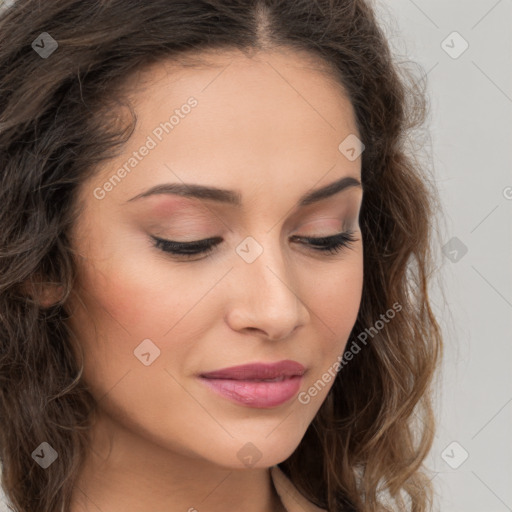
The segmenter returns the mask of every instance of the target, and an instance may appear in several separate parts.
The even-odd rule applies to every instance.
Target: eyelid
[[[324,237],[337,235],[344,230],[344,221],[336,217],[321,217],[312,221],[303,224],[298,231],[317,231],[330,233],[325,235],[311,235],[311,237],[315,237],[324,236]]]
[[[195,249],[206,248],[215,246],[221,243],[224,240],[220,237],[212,237],[204,239],[193,241],[187,242],[183,242],[165,239],[151,235],[151,237],[154,241],[157,246],[173,246],[180,249],[184,248],[192,250]]]
[[[190,261],[196,261],[189,258],[192,256],[203,256],[203,258],[195,258],[199,260],[203,259],[206,255],[210,255],[211,251],[224,240],[220,237],[212,237],[205,239],[189,242],[178,242],[159,238],[151,235],[154,242],[153,246],[164,252],[168,253],[174,258],[179,259],[181,258]],[[317,237],[306,237],[297,235],[293,235],[291,238],[297,241],[306,243],[312,251],[329,256],[342,250],[352,248],[352,244],[356,243],[360,239],[354,236],[357,231],[349,229],[332,235]]]

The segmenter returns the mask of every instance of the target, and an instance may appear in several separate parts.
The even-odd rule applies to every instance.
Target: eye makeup
[[[215,247],[221,244],[223,240],[220,236],[191,242],[179,242],[171,240],[163,239],[159,237],[151,236],[154,247],[162,251],[178,257],[191,257],[199,255],[208,255],[213,251]],[[323,237],[314,237],[292,236],[291,238],[295,241],[303,244],[314,250],[326,255],[333,255],[339,253],[342,249],[351,247],[358,239],[355,235],[355,231],[349,230],[331,236]]]

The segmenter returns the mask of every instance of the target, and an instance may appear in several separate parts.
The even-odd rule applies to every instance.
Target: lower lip
[[[268,408],[278,406],[288,401],[295,396],[300,388],[302,381],[302,376],[293,376],[280,381],[270,382],[258,381],[250,381],[223,379],[215,379],[201,378],[202,381],[214,391],[228,399],[248,407],[259,408]]]

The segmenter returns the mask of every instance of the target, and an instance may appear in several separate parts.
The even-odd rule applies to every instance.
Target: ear
[[[55,304],[62,298],[64,287],[58,284],[59,283],[45,282],[33,279],[30,279],[24,283],[23,290],[29,295],[43,308],[48,308]]]

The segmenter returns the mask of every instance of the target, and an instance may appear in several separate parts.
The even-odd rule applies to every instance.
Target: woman
[[[323,510],[327,511],[428,510],[433,494],[421,467],[434,439],[430,386],[443,346],[426,290],[433,260],[430,249],[436,197],[415,158],[406,151],[406,136],[425,118],[424,96],[395,64],[371,6],[362,0],[283,1],[199,0],[193,2],[116,0],[40,2],[17,0],[0,17],[0,136],[2,269],[1,278],[1,434],[2,484],[13,511],[226,511]]]

